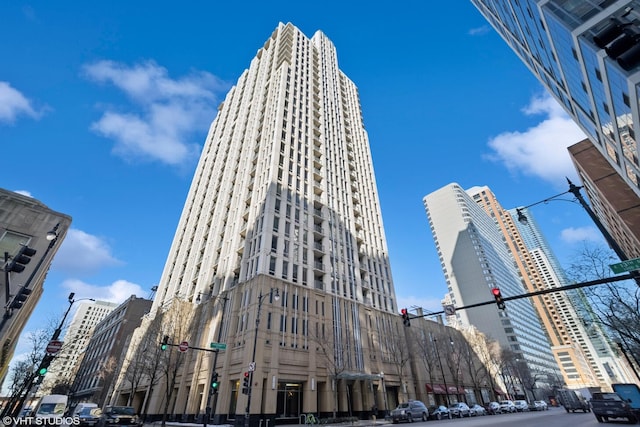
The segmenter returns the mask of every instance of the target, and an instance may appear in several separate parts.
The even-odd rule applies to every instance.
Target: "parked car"
[[[513,401],[509,400],[503,400],[501,401],[500,402],[500,409],[501,413],[512,413],[517,412],[517,409]]]
[[[548,410],[548,406],[546,402],[544,401],[534,401],[533,404],[533,410],[540,411],[544,410]]]
[[[500,414],[501,413],[500,404],[497,402],[493,401],[488,403],[484,406],[487,413],[487,414],[492,415]]]
[[[95,427],[100,420],[101,414],[101,410],[96,407],[86,407],[81,408],[79,412],[74,411],[75,415],[78,419],[78,425],[81,427]]]
[[[429,419],[433,420],[450,419],[452,418],[451,414],[449,410],[446,406],[440,405],[441,406],[437,406],[433,405],[435,406],[431,406],[428,408],[429,414]]]
[[[424,404],[423,402],[416,400],[411,400],[405,403],[400,403],[397,408],[391,411],[391,419],[394,424],[403,421],[413,422],[415,420],[427,421],[429,414],[428,408]]]
[[[469,407],[466,403],[462,402],[458,402],[451,405],[448,408],[452,416],[452,417],[456,417],[461,418],[467,416],[465,417],[469,417],[471,416],[471,412]]]
[[[141,427],[142,425],[133,407],[123,406],[107,406],[101,415],[98,424],[99,427],[116,427],[114,426],[123,427],[123,426],[130,427]]]
[[[486,409],[482,406],[478,404],[475,404],[470,407],[471,415],[472,416],[483,416],[487,415],[487,413]]]
[[[522,412],[529,411],[529,405],[527,401],[523,400],[516,400],[513,402],[518,412]]]

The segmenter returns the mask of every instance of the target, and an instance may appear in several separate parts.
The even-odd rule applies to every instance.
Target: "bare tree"
[[[333,331],[327,331],[324,323],[317,322],[315,332],[309,334],[309,340],[316,345],[316,350],[321,355],[321,359],[325,362],[325,366],[332,383],[332,388],[334,401],[333,414],[333,418],[336,418],[338,406],[338,382],[341,376],[346,370],[345,358],[347,357],[347,349],[337,341]]]
[[[386,337],[387,354],[389,362],[393,365],[400,382],[403,393],[406,395],[408,401],[408,391],[404,379],[405,373],[405,369],[410,361],[411,357],[407,341],[404,330],[398,330],[404,327],[394,322],[391,326],[397,329]]]
[[[147,344],[143,348],[146,356],[141,360],[136,360],[136,363],[140,363],[142,371],[141,376],[145,378],[148,387],[143,408],[143,418],[146,419],[149,405],[154,387],[159,383],[162,377],[160,368],[164,361],[163,356],[164,352],[161,348],[160,343],[163,337],[160,323],[155,321],[148,329],[142,341]],[[131,393],[135,392],[134,388]]]
[[[472,355],[469,356],[469,363],[476,374],[471,376],[475,387],[481,387],[488,383],[491,390],[490,395],[492,400],[497,400],[496,395],[496,379],[498,375],[500,360],[500,345],[498,341],[491,339],[484,334],[473,328],[463,333],[466,338],[471,350],[477,359],[477,363],[470,359]]]
[[[430,333],[421,328],[417,333],[419,334],[415,341],[416,347],[419,354],[419,358],[422,362],[426,372],[430,386],[433,390],[440,361],[438,359],[436,349]]]
[[[189,326],[192,318],[192,304],[185,301],[174,300],[171,305],[162,316],[162,323],[163,337],[166,336],[169,343],[174,343],[174,346],[169,346],[161,353],[158,365],[166,384],[164,406],[162,420],[162,427],[166,425],[167,416],[175,391],[178,375],[184,363],[185,353],[178,351],[175,347],[175,343],[183,341],[188,341],[191,335]]]
[[[625,281],[612,283],[580,289],[570,294],[577,306],[580,316],[588,331],[596,324],[605,330],[606,334],[610,340],[620,343],[625,354],[631,357],[631,363],[637,366],[637,362],[640,358],[640,288],[632,281]],[[567,272],[568,276],[577,282],[583,282],[591,280],[607,278],[612,276],[610,265],[619,262],[612,252],[606,248],[585,244],[571,264]]]

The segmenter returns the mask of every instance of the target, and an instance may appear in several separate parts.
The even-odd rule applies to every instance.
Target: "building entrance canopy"
[[[379,380],[383,377],[379,374],[370,374],[354,372],[343,372],[337,375],[337,379],[358,380]]]

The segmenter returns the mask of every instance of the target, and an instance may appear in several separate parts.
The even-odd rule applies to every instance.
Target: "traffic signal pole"
[[[217,379],[217,361],[219,352],[216,351],[214,358],[210,384],[211,388],[210,387],[209,394],[207,400],[207,404],[205,412],[205,417],[203,427],[207,427],[208,421],[213,419],[215,424],[215,415],[217,403],[218,392],[217,390],[213,390],[212,386],[214,379]],[[222,327],[223,325],[222,318],[224,315],[226,308],[226,304],[228,299],[225,295],[223,298],[223,303],[221,319],[219,325],[217,341],[219,343],[222,338]],[[215,396],[212,404],[211,402],[212,395]]]
[[[598,285],[602,284],[634,279],[636,278],[635,274],[629,273],[623,275],[607,278],[605,278],[558,287],[551,288],[540,290],[534,292],[505,297],[501,297],[503,302],[535,296],[569,290]],[[459,310],[473,308],[492,304],[496,304],[496,299],[460,307],[456,307],[455,310]],[[420,317],[430,317],[435,315],[444,314],[444,310],[436,312],[431,312]]]

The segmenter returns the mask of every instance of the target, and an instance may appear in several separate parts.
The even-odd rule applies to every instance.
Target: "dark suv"
[[[141,427],[142,425],[133,407],[123,406],[107,406],[101,414],[98,424],[99,427]]]
[[[415,400],[411,400],[405,403],[400,403],[397,408],[391,411],[391,419],[394,424],[403,421],[413,422],[415,420],[427,421],[429,415],[429,411],[422,401]]]

